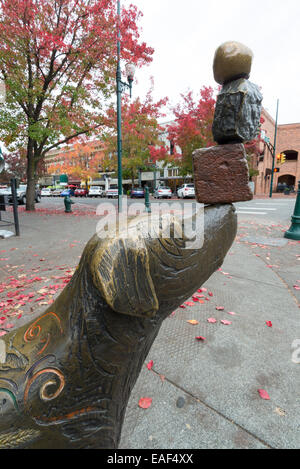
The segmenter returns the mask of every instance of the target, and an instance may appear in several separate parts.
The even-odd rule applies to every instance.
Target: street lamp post
[[[122,132],[121,125],[122,127],[121,110],[121,100],[122,92],[127,88],[129,89],[131,98],[132,85],[134,74],[134,66],[128,63],[125,67],[128,83],[122,82],[121,70],[120,61],[121,52],[120,35],[120,29],[118,23],[118,30],[117,53],[117,70],[116,74],[117,92],[117,144],[118,166],[118,213],[122,212],[122,197],[123,193],[122,182]],[[120,22],[120,0],[118,0],[117,9],[118,22]]]

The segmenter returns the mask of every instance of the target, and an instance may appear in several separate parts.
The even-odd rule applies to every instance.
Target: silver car
[[[169,187],[165,186],[159,186],[159,187],[155,189],[154,194],[154,198],[171,198],[172,196],[172,191]]]

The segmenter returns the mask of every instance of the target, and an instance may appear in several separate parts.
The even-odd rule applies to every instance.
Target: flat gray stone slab
[[[14,234],[14,233],[10,231],[4,230],[0,230],[0,240],[1,238],[4,239],[9,238],[15,235]]]
[[[242,241],[246,241],[251,243],[267,245],[278,247],[282,247],[286,245],[287,244],[289,240],[285,238],[281,238],[261,237],[253,237],[252,236],[248,237],[242,238]]]

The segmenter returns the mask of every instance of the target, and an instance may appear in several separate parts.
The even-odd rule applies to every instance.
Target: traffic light
[[[281,153],[280,157],[281,155],[281,161],[280,159],[281,164],[285,163],[286,159],[286,155],[284,153]]]
[[[280,168],[274,168],[274,173],[276,173],[280,172]]]
[[[277,154],[276,157],[277,163],[280,163],[281,161],[281,154]]]

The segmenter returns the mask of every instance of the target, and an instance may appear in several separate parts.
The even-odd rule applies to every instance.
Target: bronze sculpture
[[[204,243],[201,249],[186,249],[186,238],[173,236],[180,224],[175,216],[168,221],[172,226],[170,238],[154,238],[147,234],[148,213],[138,222],[128,238],[122,236],[122,232],[113,239],[101,239],[96,235],[88,242],[73,278],[53,304],[39,318],[0,339],[0,448],[117,448],[128,399],[150,348],[159,331],[162,321],[200,286],[220,267],[236,235],[237,222],[234,207],[230,204],[204,207]]]

